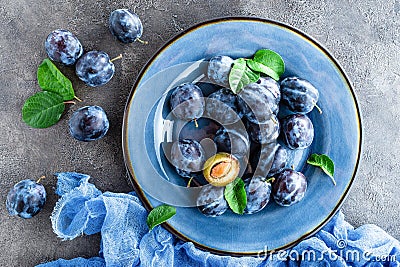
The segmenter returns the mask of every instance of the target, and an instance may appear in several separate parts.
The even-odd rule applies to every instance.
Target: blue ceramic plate
[[[345,73],[329,52],[309,36],[294,28],[278,22],[256,18],[237,18],[233,17],[213,20],[199,24],[183,32],[164,45],[151,59],[142,70],[134,86],[126,106],[123,128],[123,148],[125,162],[136,191],[146,207],[150,209],[164,202],[177,207],[177,214],[163,225],[170,231],[183,240],[193,242],[197,247],[220,254],[239,255],[256,255],[264,251],[270,252],[290,247],[313,234],[332,218],[343,202],[353,182],[360,158],[361,150],[361,128],[360,113],[353,89]],[[204,75],[206,67],[204,60],[216,55],[227,55],[233,57],[251,57],[258,49],[270,49],[279,53],[285,61],[286,69],[283,77],[293,75],[307,79],[319,89],[320,93],[319,105],[324,112],[320,114],[314,109],[309,115],[315,127],[315,138],[311,147],[301,152],[296,163],[296,168],[304,173],[308,181],[308,187],[304,200],[290,207],[281,207],[271,202],[261,212],[251,215],[238,215],[229,211],[215,219],[202,215],[194,206],[198,188],[187,188],[184,181],[174,171],[164,156],[163,143],[174,141],[174,129],[181,127],[167,116],[167,107],[168,91],[173,87],[182,83],[201,79]],[[310,166],[304,162],[310,153],[323,153],[329,155],[335,163],[335,177],[337,185],[333,185],[331,181],[320,169]]]

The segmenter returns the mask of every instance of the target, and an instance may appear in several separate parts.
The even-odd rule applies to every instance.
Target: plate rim
[[[127,177],[128,183],[132,185],[136,193],[147,211],[151,211],[153,207],[134,177],[135,173],[130,163],[130,158],[128,150],[128,143],[127,124],[130,104],[142,79],[152,62],[154,62],[159,55],[177,40],[183,37],[191,32],[208,25],[227,22],[256,22],[268,24],[284,28],[297,34],[315,46],[323,52],[335,66],[337,70],[347,84],[353,100],[357,118],[358,118],[357,124],[359,132],[358,139],[359,140],[357,157],[352,175],[346,188],[343,192],[334,209],[312,230],[305,233],[293,241],[273,250],[260,251],[267,255],[291,248],[303,240],[315,234],[332,219],[342,206],[350,191],[354,183],[362,157],[363,145],[363,128],[362,115],[357,95],[355,93],[354,87],[348,76],[341,65],[325,46],[309,35],[301,30],[289,24],[275,20],[266,18],[251,16],[224,16],[206,20],[199,22],[176,34],[167,41],[158,49],[153,54],[146,62],[141,69],[128,95],[124,109],[122,128],[122,149],[124,162],[127,172]],[[260,256],[260,252],[239,252],[227,251],[210,247],[200,243],[186,236],[178,231],[167,222],[163,222],[162,226],[173,235],[186,242],[192,242],[198,248],[218,255],[239,256]]]

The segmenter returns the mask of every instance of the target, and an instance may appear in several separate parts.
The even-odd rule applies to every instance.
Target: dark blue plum
[[[109,128],[109,122],[107,116],[105,112],[101,107],[97,106],[85,106],[75,111],[71,117],[69,121],[69,126],[70,134],[76,139],[80,141],[85,141],[85,142],[97,140],[105,136]]]
[[[272,114],[270,119],[263,123],[260,123],[256,124],[249,121],[247,123],[247,130],[251,139],[252,140],[257,143],[264,144],[275,142],[279,136],[280,128],[279,122],[277,118],[274,114]]]
[[[200,143],[195,140],[189,139],[181,139],[183,140],[175,141],[172,145],[171,150],[170,161],[177,170],[178,174],[184,177],[191,177],[190,173],[197,172],[201,171],[203,167],[205,160],[205,153]]]
[[[271,177],[281,172],[287,165],[289,156],[286,148],[280,145],[277,146],[279,146],[276,152],[275,151],[274,159],[269,172],[267,177]]]
[[[17,215],[22,218],[26,219],[31,218],[37,214],[43,207],[46,201],[46,191],[43,185],[30,179],[26,179],[21,181],[14,185],[9,192],[7,196],[6,205],[8,211],[10,215]]]
[[[80,58],[83,53],[83,48],[79,40],[74,34],[67,30],[61,29],[57,29],[50,33],[47,37],[45,41],[45,47],[48,57],[53,61],[62,63],[69,66],[74,65],[79,58]]]
[[[245,186],[245,189],[247,197],[247,203],[246,207],[244,211],[245,214],[253,214],[258,212],[265,208],[268,203],[270,199],[271,191],[271,185],[264,177],[256,176],[251,178]]]
[[[306,178],[303,174],[292,169],[285,169],[278,175],[273,183],[272,188],[274,199],[276,203],[282,206],[290,206],[297,203],[302,200],[305,194],[307,187],[307,182]]]
[[[272,105],[273,112],[276,116],[278,114],[280,101],[281,101],[281,94],[280,85],[273,79],[269,77],[262,77],[256,82],[265,88],[269,92],[265,92],[265,96],[266,94],[270,99],[270,100],[274,101],[275,105]]]
[[[307,115],[299,114],[294,114],[286,116],[282,121],[281,131],[283,135],[285,141],[288,147],[292,149],[304,149],[308,147],[312,144],[314,137],[314,130],[312,122]]]
[[[210,59],[208,64],[207,75],[210,81],[227,88],[230,88],[229,81],[229,74],[233,65],[234,61],[233,59],[228,56],[224,56],[218,55],[219,56],[215,56]]]
[[[271,78],[267,77],[261,77],[258,82],[252,83],[244,87],[239,94],[238,102],[240,110],[244,117],[253,123],[264,123],[268,121],[273,114],[277,114],[279,110],[279,105],[278,105],[280,97],[279,90],[279,84]]]
[[[110,59],[108,54],[102,51],[91,51],[84,54],[77,62],[75,68],[77,76],[88,86],[95,87],[104,85],[110,81],[113,76],[115,71],[115,67],[113,63]]]
[[[174,116],[181,120],[190,121],[202,117],[205,107],[205,101],[201,89],[196,85],[192,83],[186,83],[176,87],[172,89],[172,92],[170,98],[170,104],[172,112]]]
[[[240,120],[241,116],[239,112],[237,96],[230,89],[222,88],[209,95],[206,101],[206,110],[207,116],[215,120],[222,125],[232,124]]]
[[[127,9],[118,9],[111,12],[109,19],[109,28],[113,36],[114,36],[120,41],[124,43],[131,43],[136,41],[141,37],[143,32],[143,28],[142,23],[139,17],[133,12]]]
[[[319,97],[319,93],[317,89],[307,80],[296,77],[288,77],[282,80],[280,85],[282,97],[282,101],[288,108],[290,110],[294,112],[299,113],[305,114],[311,111],[315,107]]]
[[[209,217],[214,217],[222,215],[228,208],[228,204],[224,197],[224,191],[225,187],[214,186],[210,184],[206,184],[208,185],[203,186],[201,190],[197,199],[197,205],[199,210],[205,215]]]
[[[214,141],[217,147],[218,152],[225,152],[233,155],[240,159],[248,155],[250,148],[250,143],[248,137],[246,133],[242,133],[238,130],[232,129],[228,130],[222,126],[216,133],[215,138],[214,136]]]

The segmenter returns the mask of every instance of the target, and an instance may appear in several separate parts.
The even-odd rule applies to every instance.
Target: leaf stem
[[[334,178],[332,176],[328,175],[333,183],[334,185],[335,186],[336,186],[336,182]]]
[[[67,104],[71,104],[75,105],[76,103],[74,101],[70,100],[71,101],[65,101],[62,103]]]
[[[119,54],[118,56],[110,60],[112,62],[116,60],[122,59],[123,55],[122,57],[122,54]]]

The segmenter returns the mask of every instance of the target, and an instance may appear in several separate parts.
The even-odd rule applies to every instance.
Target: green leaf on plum
[[[244,58],[240,58],[235,60],[232,68],[229,75],[229,84],[232,91],[236,94],[238,94],[243,88],[244,87],[249,84],[255,82],[260,78],[260,74],[257,72],[252,71],[248,66],[247,67],[246,61]]]
[[[267,67],[273,71],[279,77],[284,73],[285,69],[285,65],[283,60],[281,56],[277,53],[271,50],[267,49],[261,49],[256,52],[253,58],[254,61],[259,63]],[[273,78],[276,80],[279,80],[279,78],[277,79],[271,76]],[[264,74],[270,75],[270,73],[266,73]]]
[[[224,195],[227,202],[232,211],[238,214],[243,214],[245,209],[247,205],[247,198],[245,189],[245,185],[242,179],[238,177],[232,182],[225,186]]]
[[[277,81],[279,80],[279,75],[272,69],[265,65],[253,60],[247,60],[247,66],[251,69],[256,72],[259,72],[267,75]]]

